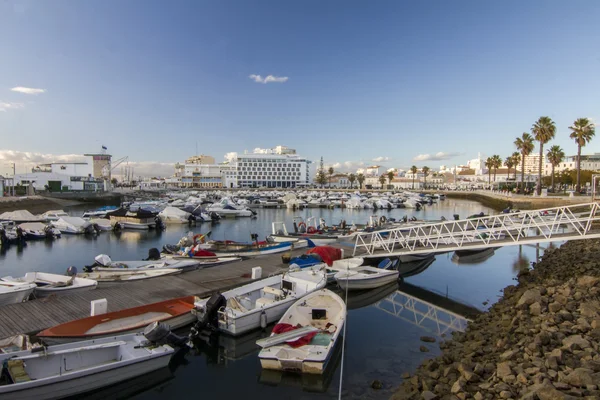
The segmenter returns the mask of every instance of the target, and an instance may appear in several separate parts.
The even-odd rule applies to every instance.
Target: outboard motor
[[[294,219],[293,224],[294,232],[297,233],[298,233],[298,226],[296,221]]]
[[[210,297],[203,309],[198,310],[198,313],[201,317],[196,325],[192,329],[190,333],[191,336],[196,336],[199,332],[205,328],[214,329],[218,328],[218,312],[221,308],[226,306],[227,302],[226,298],[221,294],[217,292]]]
[[[453,214],[453,217],[455,221],[460,219],[459,214]]]
[[[166,227],[163,222],[161,218],[157,216],[155,218],[155,226],[157,231],[163,231],[167,228]]]
[[[212,210],[209,214],[210,218],[211,218],[211,222],[218,222],[220,219],[221,218],[219,214],[213,211]]]
[[[144,336],[151,342],[160,345],[167,344],[173,347],[184,347],[187,343],[187,338],[179,336],[171,332],[171,330],[169,326],[159,321],[155,321],[144,329]]]
[[[5,229],[0,226],[0,243],[2,247],[3,248],[4,248],[8,247],[9,243],[8,237],[7,237]]]
[[[150,249],[149,249],[147,261],[151,261],[160,260],[161,258],[161,254],[158,248],[152,248]]]
[[[78,271],[77,272],[77,268],[74,266],[70,266],[66,271],[66,275],[72,277],[76,276]]]
[[[53,232],[51,227],[47,225],[47,226],[44,227],[44,232],[47,239],[52,239],[54,236]]]

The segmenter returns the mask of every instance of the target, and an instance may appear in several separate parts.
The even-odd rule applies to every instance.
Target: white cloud
[[[414,157],[412,161],[436,161],[447,160],[455,157],[460,155],[460,153],[454,152],[439,152],[432,155],[430,154],[420,154]]]
[[[373,159],[371,160],[375,162],[380,162],[389,161],[389,157],[381,156],[379,157],[377,157]]]
[[[271,75],[269,75],[263,78],[261,75],[252,74],[248,76],[251,79],[255,82],[265,84],[273,82],[278,83],[283,83],[287,82],[289,78],[287,77],[279,77]]]
[[[10,89],[11,91],[31,95],[37,95],[43,93],[47,92],[46,91],[45,89],[35,88],[31,88],[18,86]]]
[[[25,108],[23,103],[7,102],[0,102],[0,112],[5,112],[9,110],[13,110]]]
[[[238,154],[237,152],[229,152],[224,155],[224,159],[228,162],[231,162],[237,158]]]

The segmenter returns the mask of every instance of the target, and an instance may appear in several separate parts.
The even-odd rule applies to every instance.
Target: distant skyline
[[[320,157],[340,170],[354,170],[362,163],[402,168],[461,164],[481,154],[506,156],[515,151],[512,141],[545,114],[557,123],[557,138],[550,143],[560,145],[569,156],[577,152],[567,129],[577,117],[600,118],[599,82],[600,58],[598,51],[600,1],[582,0],[575,3],[553,0],[486,2],[467,0],[451,2],[347,1],[197,1],[117,0],[77,2],[62,0],[47,1],[0,1],[0,55],[0,175],[7,175],[16,161],[17,171],[29,162],[98,151],[103,144],[116,159],[125,156],[150,172],[164,169],[198,152],[223,160],[225,153],[287,145],[318,164]],[[600,137],[584,148],[583,153],[600,152]]]

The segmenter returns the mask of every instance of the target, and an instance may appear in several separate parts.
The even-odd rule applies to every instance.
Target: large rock
[[[595,286],[600,282],[600,278],[591,276],[583,276],[579,278],[578,277],[577,284],[578,286],[588,288]]]
[[[536,302],[540,302],[541,300],[541,294],[539,289],[528,289],[521,297],[518,302],[516,306],[526,305],[528,306]]]
[[[580,335],[571,335],[562,340],[563,348],[571,350],[580,350],[591,347],[589,341],[585,339]]]
[[[565,383],[577,387],[584,387],[587,385],[592,385],[598,382],[594,376],[593,371],[589,369],[581,368],[577,368],[567,375],[565,379]]]
[[[497,364],[496,373],[498,378],[502,379],[503,378],[509,375],[512,375],[512,370],[510,364],[510,362],[506,361],[508,362],[502,362]]]
[[[594,319],[595,318],[599,316],[600,308],[600,302],[596,301],[591,301],[587,302],[582,302],[579,308],[579,311],[582,316]]]

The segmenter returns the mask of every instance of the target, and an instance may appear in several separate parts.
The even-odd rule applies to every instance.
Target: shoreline
[[[583,204],[592,202],[592,197],[573,197],[573,198],[562,196],[535,197],[531,196],[516,195],[506,196],[501,194],[484,191],[475,191],[471,192],[465,191],[445,191],[446,198],[455,198],[476,201],[485,206],[501,211],[509,207],[515,209],[527,210],[551,208],[570,205]],[[435,191],[431,193],[441,193]]]
[[[600,277],[600,268],[596,265],[600,253],[600,239],[566,242],[560,248],[547,250],[534,270],[523,270],[518,277],[518,285],[510,285],[503,290],[503,297],[486,312],[474,319],[464,333],[454,332],[452,337],[439,345],[443,355],[424,361],[412,375],[403,375],[404,381],[392,396],[392,400],[415,399],[521,399],[534,400],[583,398],[600,399]]]
[[[33,214],[40,214],[50,210],[62,209],[66,207],[84,204],[82,202],[73,200],[68,200],[49,198],[37,195],[32,196],[22,197],[4,197],[0,198],[0,213],[26,209]]]

